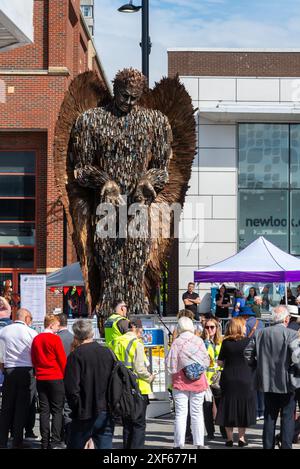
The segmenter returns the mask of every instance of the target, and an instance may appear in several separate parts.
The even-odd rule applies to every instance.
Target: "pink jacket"
[[[182,391],[190,391],[198,393],[204,391],[208,388],[208,384],[205,373],[203,373],[199,379],[195,381],[192,381],[187,378],[186,377],[182,369],[179,372],[172,375],[172,385],[173,389],[174,389]]]

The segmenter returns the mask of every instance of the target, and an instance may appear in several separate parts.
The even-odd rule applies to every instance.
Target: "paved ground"
[[[152,418],[147,420],[146,449],[173,449],[173,436],[174,414],[170,414],[160,418]],[[248,449],[262,449],[262,435],[263,421],[259,421],[255,427],[247,430],[246,437],[249,443]],[[205,441],[205,445],[210,449],[240,449],[237,445],[238,436],[236,432],[235,437],[235,443],[233,448],[225,448],[223,439],[218,431],[218,427],[216,427],[216,434],[215,432],[216,439],[213,441]],[[113,449],[118,449],[122,448],[122,427],[116,426],[113,444]],[[40,445],[39,441],[34,441],[32,444],[33,448],[39,449]],[[35,433],[39,435],[38,420],[38,415],[35,429]],[[186,445],[185,449],[195,449],[194,445]],[[300,449],[300,444],[292,446],[296,449]]]

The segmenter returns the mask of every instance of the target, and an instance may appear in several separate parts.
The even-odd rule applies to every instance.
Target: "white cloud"
[[[29,39],[33,41],[33,0],[0,0],[0,10],[2,10]]]
[[[167,74],[167,48],[178,47],[246,47],[250,48],[287,47],[300,47],[299,29],[300,25],[300,17],[292,17],[283,24],[278,17],[278,22],[264,18],[258,19],[247,19],[247,16],[233,15],[223,18],[227,0],[208,0],[200,2],[196,0],[164,0],[164,5],[168,4],[178,7],[183,7],[191,13],[186,18],[179,14],[177,8],[159,8],[160,1],[154,0],[150,4],[150,34],[152,42],[152,51],[150,57],[150,83],[159,80],[162,76]],[[141,14],[122,14],[116,11],[123,2],[118,0],[96,0],[96,45],[108,76],[112,79],[117,70],[126,66],[141,68],[141,51],[139,45],[141,34]],[[211,15],[209,19],[200,15],[200,10],[204,8],[206,3],[206,13],[208,7],[218,6],[219,3],[224,3],[222,10],[222,16]]]

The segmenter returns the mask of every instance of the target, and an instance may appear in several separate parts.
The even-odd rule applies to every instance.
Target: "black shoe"
[[[51,443],[51,449],[66,449],[66,444],[63,442],[55,442]]]
[[[185,438],[185,444],[193,444],[193,439],[192,435],[187,435]]]
[[[213,434],[209,435],[208,434],[206,438],[208,439],[206,440],[215,440],[215,435]]]
[[[25,439],[37,439],[39,438],[32,430],[31,432],[25,433]]]
[[[233,447],[233,440],[228,440],[225,442],[225,446],[228,447]]]
[[[238,446],[241,447],[243,447],[248,446],[248,442],[245,440],[246,441],[239,440],[238,442]]]

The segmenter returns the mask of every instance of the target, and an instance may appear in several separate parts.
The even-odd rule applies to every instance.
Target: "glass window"
[[[290,180],[291,188],[300,188],[300,124],[291,124],[290,127]]]
[[[239,187],[244,188],[258,189],[265,188],[288,188],[289,180],[289,125],[285,124],[239,124]]]
[[[16,246],[20,245],[25,246],[33,246],[35,242],[35,225],[32,223],[0,223],[0,245],[7,245]]]
[[[35,176],[19,176],[1,175],[0,173],[0,197],[19,197],[17,196],[26,197],[35,197]]]
[[[300,191],[296,191],[291,191],[291,199],[290,207],[291,211],[290,232],[291,245],[290,248],[290,253],[296,255],[300,255]]]
[[[0,220],[7,221],[11,220],[22,221],[24,220],[33,221],[35,220],[35,200],[25,200],[27,199],[17,200],[8,199],[4,201],[0,201]]]
[[[0,268],[34,268],[34,249],[10,248],[0,248]]]
[[[35,173],[35,152],[25,151],[0,151],[0,173]]]
[[[249,190],[239,190],[239,248],[242,249],[260,236],[264,236],[271,242],[284,251],[288,251],[289,246],[288,239],[288,191],[280,190],[257,190],[253,191]]]
[[[83,16],[88,17],[93,17],[93,6],[87,5],[81,5],[81,9]]]

